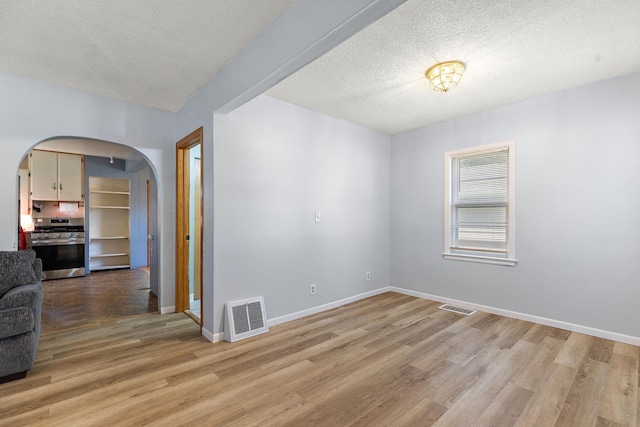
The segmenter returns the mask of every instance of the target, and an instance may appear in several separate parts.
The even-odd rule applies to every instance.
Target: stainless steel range
[[[85,245],[84,218],[35,218],[34,223],[34,230],[27,235],[27,246],[35,251],[37,257],[42,259],[44,280],[81,276],[85,276],[85,258],[84,253]]]

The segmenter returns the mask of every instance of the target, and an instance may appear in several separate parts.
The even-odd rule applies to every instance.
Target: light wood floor
[[[138,426],[142,425],[331,426],[636,426],[638,406],[638,347],[484,313],[466,317],[437,309],[437,303],[393,293],[387,293],[272,328],[267,334],[235,343],[209,343],[199,336],[199,327],[184,314],[150,315],[43,337],[35,366],[26,379],[0,385],[0,425],[21,426]]]

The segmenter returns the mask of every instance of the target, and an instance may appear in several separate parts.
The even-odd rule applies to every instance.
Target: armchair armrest
[[[41,282],[36,282],[38,283],[15,287],[6,292],[0,299],[0,310],[4,310],[17,307],[27,307],[35,310],[40,308],[43,296],[43,291]]]
[[[42,280],[42,261],[40,258],[36,258],[33,263],[33,267],[37,280],[40,281]]]

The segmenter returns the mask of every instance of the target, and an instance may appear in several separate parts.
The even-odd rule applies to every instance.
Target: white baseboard
[[[640,347],[640,338],[562,321],[488,306],[406,289],[393,286],[389,286],[325,304],[267,320],[268,326],[273,326],[318,313],[390,291],[402,294],[444,303],[451,304],[475,310],[554,327],[588,335],[634,345]],[[224,332],[214,333],[203,328],[202,335],[208,340],[214,343],[224,340]],[[161,314],[176,312],[174,306],[162,308]]]
[[[424,299],[426,299],[459,306],[475,310],[531,322],[593,336],[621,342],[637,346],[640,346],[640,337],[636,337],[603,330],[566,322],[556,320],[518,312],[472,303],[439,296],[391,286],[387,290]]]
[[[367,292],[329,303],[303,310],[286,315],[270,319],[267,320],[268,326],[273,326],[321,312],[353,302],[390,291],[390,287],[385,287],[379,289]]]
[[[215,336],[220,334],[214,334],[210,331],[203,327],[202,330],[202,335],[209,341],[213,343],[219,341],[219,338],[217,341]]]
[[[390,287],[386,287],[360,294],[350,297],[325,304],[278,317],[269,319],[267,319],[268,326],[274,326],[283,323],[295,320],[314,314],[318,313],[353,302],[390,291]],[[224,332],[213,334],[203,328],[202,333],[208,340],[214,343],[224,340]]]
[[[160,314],[176,313],[175,312],[175,306],[169,306],[167,307],[161,307],[160,310]]]

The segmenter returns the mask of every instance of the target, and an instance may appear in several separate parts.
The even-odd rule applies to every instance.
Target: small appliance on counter
[[[83,276],[85,275],[85,258],[84,253],[85,243],[84,218],[34,218],[34,230],[30,233],[26,233],[27,247],[35,251],[38,258],[42,259],[44,280]]]

